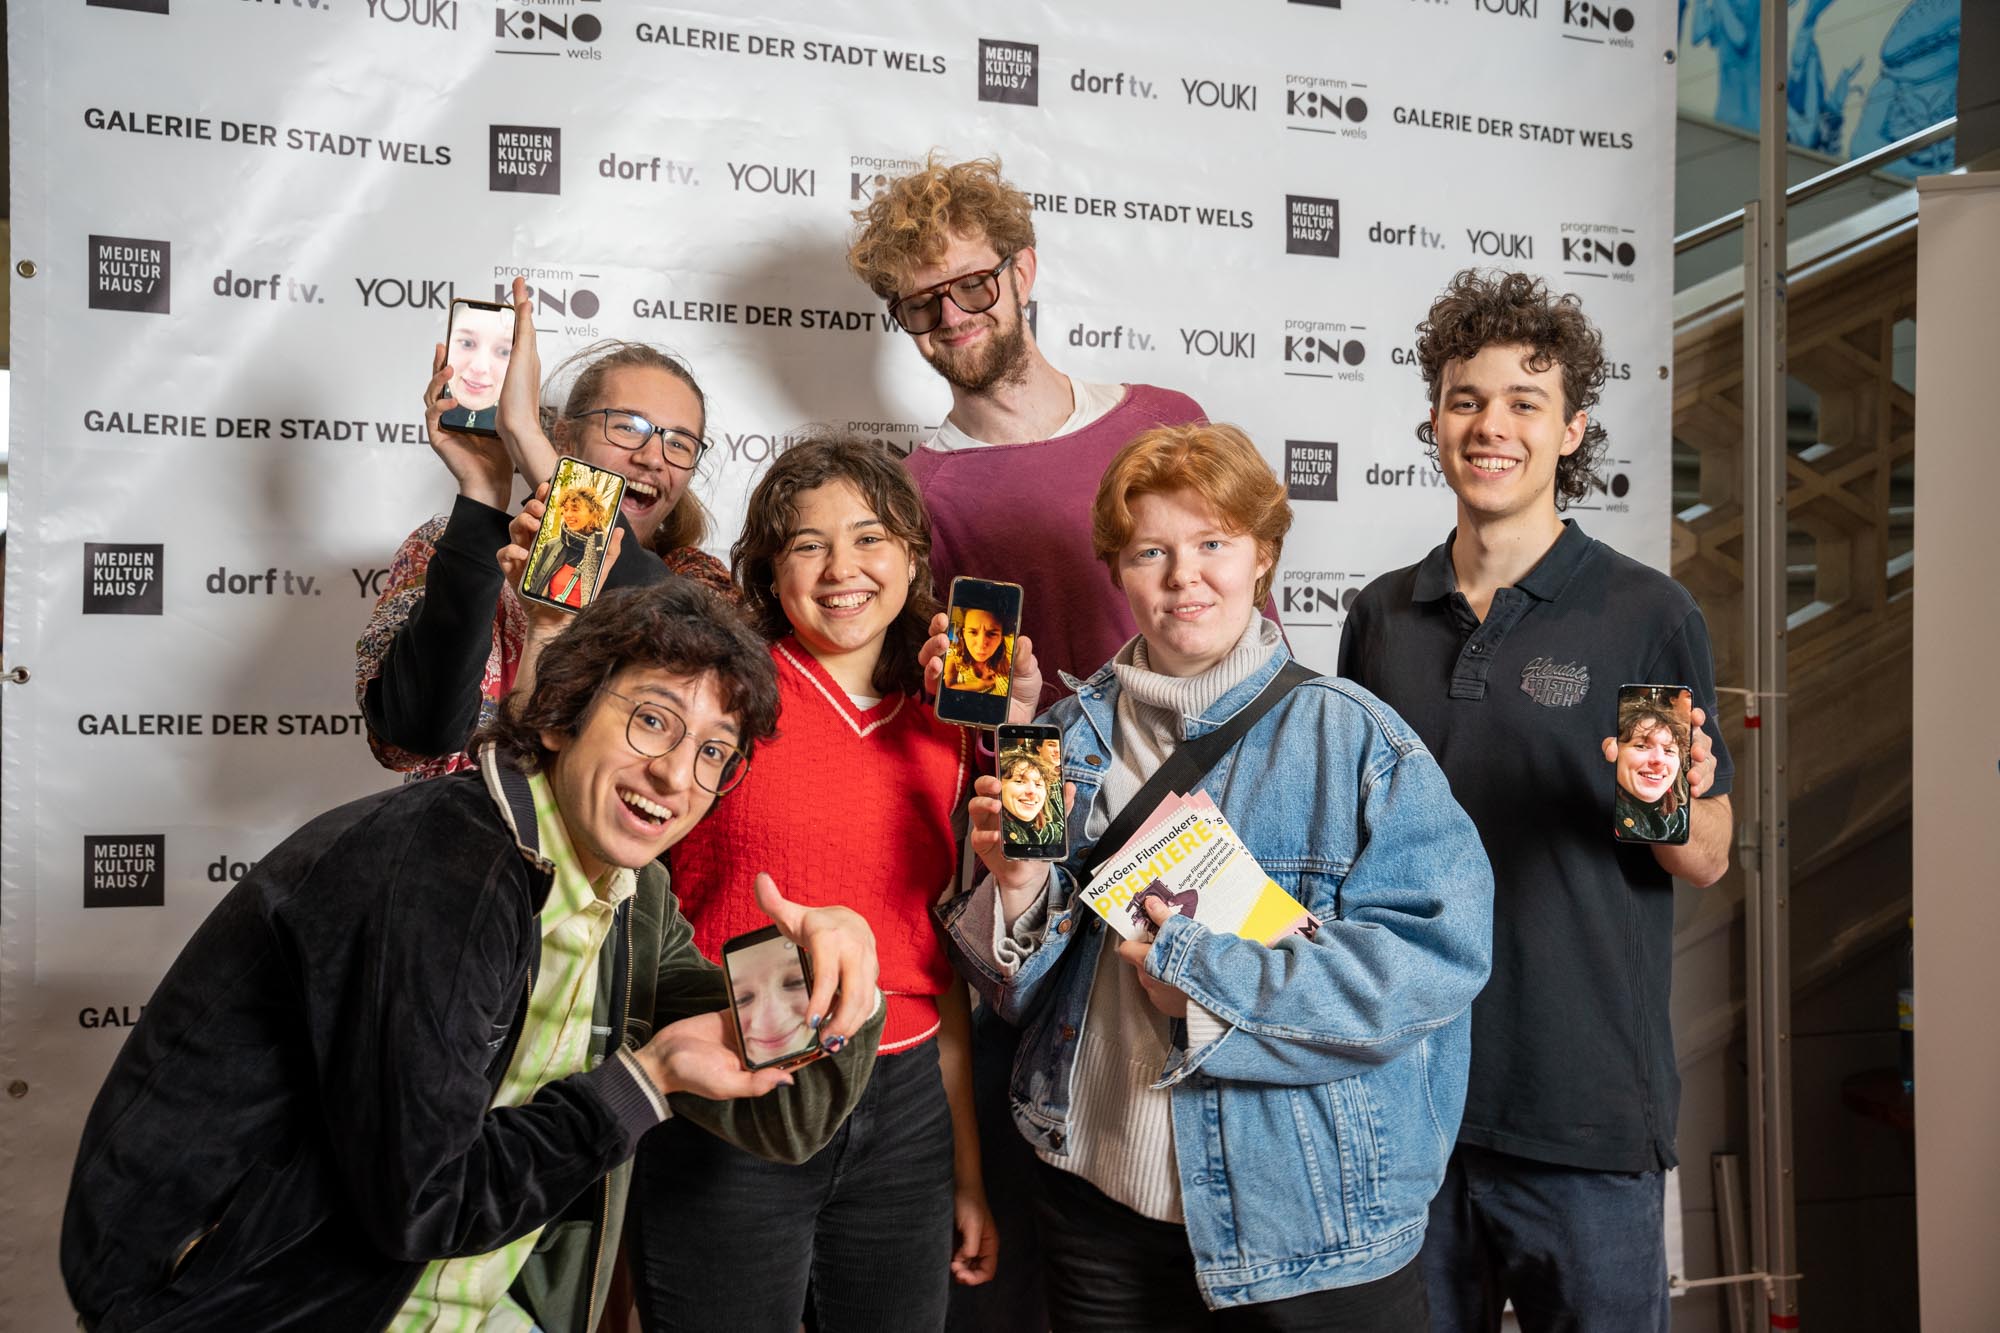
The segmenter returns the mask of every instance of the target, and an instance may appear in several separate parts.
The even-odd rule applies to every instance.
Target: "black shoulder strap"
[[[530,853],[540,856],[539,831],[531,788],[527,777],[505,761],[496,761],[495,766],[500,787],[513,822],[516,841]]]
[[[1230,748],[1295,686],[1316,678],[1317,673],[1290,659],[1260,693],[1213,732],[1180,745],[1110,823],[1104,832],[1082,857],[1082,874],[1087,878],[1119,850],[1169,792],[1190,793]]]

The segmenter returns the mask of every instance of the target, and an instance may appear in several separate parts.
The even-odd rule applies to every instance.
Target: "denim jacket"
[[[1160,930],[1145,968],[1221,1018],[1222,1032],[1190,1050],[1186,1022],[1173,1023],[1174,1047],[1155,1087],[1171,1090],[1175,1153],[1198,1282],[1211,1308],[1262,1302],[1384,1278],[1414,1258],[1457,1131],[1466,1092],[1471,1003],[1490,971],[1493,881],[1481,842],[1424,745],[1390,708],[1351,682],[1323,676],[1294,689],[1221,758],[1202,783],[1267,873],[1324,922],[1313,941],[1295,935],[1270,948],[1172,916]],[[994,959],[991,939],[998,896],[989,878],[940,909],[959,966],[1002,1017],[1023,1029],[1010,1090],[1016,1125],[1038,1149],[1063,1154],[1076,1058],[1099,954],[1111,932],[1077,897],[1080,852],[1051,869],[1043,937],[1010,978]],[[1063,730],[1064,777],[1076,786],[1071,828],[1084,829],[1111,757],[1119,684],[1108,664],[1044,716]],[[1185,741],[1214,730],[1261,691],[1290,656],[1284,648],[1182,730]]]

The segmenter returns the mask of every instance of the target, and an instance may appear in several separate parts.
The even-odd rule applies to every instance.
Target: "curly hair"
[[[1033,822],[1035,829],[1041,829],[1048,825],[1061,798],[1062,786],[1059,771],[1038,753],[1026,747],[1010,747],[997,755],[994,774],[1004,784],[1017,769],[1025,766],[1034,769],[1043,779],[1045,795],[1042,808]]]
[[[883,694],[919,692],[923,680],[916,656],[939,609],[930,571],[931,527],[922,501],[899,457],[882,442],[831,434],[806,436],[790,445],[774,460],[749,496],[743,530],[731,549],[732,575],[743,599],[742,613],[753,627],[774,642],[794,629],[775,590],[778,563],[799,527],[799,500],[805,493],[839,480],[850,483],[891,534],[904,545],[916,569],[902,611],[887,630],[873,685]]]
[[[1692,727],[1681,720],[1672,710],[1642,698],[1621,700],[1618,712],[1617,740],[1621,747],[1642,734],[1650,736],[1653,732],[1663,729],[1669,732],[1675,744],[1683,775],[1692,759]],[[1681,800],[1682,785],[1677,781],[1659,801],[1661,813],[1670,817],[1678,810]]]
[[[471,748],[493,743],[503,761],[527,773],[545,769],[556,754],[542,743],[544,730],[578,736],[601,689],[627,668],[657,669],[694,678],[712,674],[740,731],[739,747],[748,758],[757,742],[776,735],[778,699],[775,671],[768,649],[746,625],[731,604],[715,592],[683,578],[670,577],[654,585],[610,591],[593,600],[541,653],[530,698],[517,709],[502,707],[476,737]]]
[[[573,429],[563,423],[598,404],[606,376],[614,370],[628,367],[661,371],[688,388],[696,399],[700,416],[695,432],[706,439],[706,396],[688,366],[676,355],[648,344],[618,339],[604,339],[579,350],[559,364],[545,381],[541,409],[542,425],[552,439]],[[652,547],[661,556],[683,547],[698,547],[706,541],[711,531],[711,517],[690,484],[653,534]],[[574,378],[558,408],[556,389],[572,374]]]
[[[1524,273],[1465,269],[1456,274],[1418,327],[1416,356],[1432,408],[1438,408],[1444,371],[1449,362],[1469,360],[1489,346],[1521,344],[1532,349],[1526,366],[1537,373],[1561,366],[1565,422],[1597,405],[1606,377],[1607,364],[1598,330],[1590,323],[1574,293],[1555,298],[1543,281]],[[1605,428],[1593,418],[1588,423],[1578,449],[1556,461],[1556,508],[1588,496],[1591,478],[1607,444]],[[1438,465],[1438,446],[1434,428],[1427,419],[1415,431],[1433,465]]]
[[[563,527],[574,531],[597,532],[607,527],[610,520],[610,509],[590,484],[575,484],[553,500],[551,506],[563,515]],[[579,529],[569,522],[571,505],[577,505],[587,513],[588,526]]]
[[[1092,551],[1116,575],[1118,555],[1131,539],[1135,524],[1129,505],[1137,496],[1188,489],[1205,499],[1225,526],[1251,536],[1270,567],[1254,588],[1253,601],[1260,607],[1268,597],[1293,517],[1284,487],[1245,432],[1231,424],[1208,422],[1152,428],[1130,439],[1105,469],[1092,508]]]
[[[896,178],[863,208],[852,213],[857,225],[848,252],[849,268],[880,297],[888,300],[913,270],[937,261],[955,234],[984,238],[1003,256],[1035,245],[1032,200],[1002,177],[998,156],[945,165],[933,149],[921,170]]]

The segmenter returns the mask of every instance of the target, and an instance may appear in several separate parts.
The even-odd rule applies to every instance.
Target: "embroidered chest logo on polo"
[[[1573,707],[1588,694],[1590,683],[1587,667],[1577,663],[1559,664],[1547,656],[1530,660],[1523,669],[1521,687],[1536,703],[1546,707]]]

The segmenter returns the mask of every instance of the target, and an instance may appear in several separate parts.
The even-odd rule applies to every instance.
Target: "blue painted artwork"
[[[1787,0],[1791,10],[1787,100],[1787,140],[1794,145],[1831,156],[1852,158],[1917,132],[1955,112],[1961,0],[1910,0],[1891,22],[1880,47],[1879,66],[1872,82],[1864,82],[1861,59],[1829,74],[1818,39],[1822,18],[1842,7],[1844,0]],[[1681,0],[1682,32],[1690,44],[1714,49],[1719,73],[1714,119],[1755,133],[1758,129],[1761,40],[1759,0]],[[1947,139],[1884,169],[1906,178],[1949,169],[1954,159],[1955,141]]]

